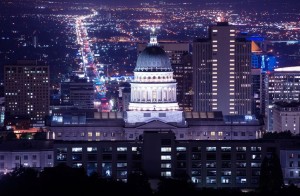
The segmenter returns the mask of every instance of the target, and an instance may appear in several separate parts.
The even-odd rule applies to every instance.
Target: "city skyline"
[[[284,190],[294,185],[300,187],[300,87],[300,60],[299,35],[300,25],[298,4],[293,1],[272,0],[229,0],[225,1],[193,0],[140,1],[126,0],[122,1],[94,0],[83,1],[75,0],[55,1],[29,0],[0,1],[0,190],[5,179],[16,171],[29,167],[39,172],[55,171],[61,164],[74,169],[82,169],[82,174],[77,183],[88,178],[107,179],[130,184],[132,174],[150,177],[144,181],[158,187],[163,179],[184,180],[193,188],[233,188],[241,191],[251,191],[255,194],[262,190],[271,193]],[[59,186],[49,184],[54,192]],[[36,179],[45,177],[42,172]],[[276,179],[271,186],[270,179]],[[35,193],[45,191],[35,189]],[[26,191],[35,187],[31,186]]]

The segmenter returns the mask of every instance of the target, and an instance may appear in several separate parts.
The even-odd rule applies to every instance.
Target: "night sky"
[[[246,4],[244,3],[258,4],[262,5],[263,4],[268,5],[272,5],[280,3],[293,4],[295,7],[295,4],[300,7],[300,1],[298,0],[156,0],[156,2],[163,1],[169,3],[173,2],[176,3],[183,3],[183,2],[196,4],[207,3],[212,3],[216,2],[223,3],[227,3]],[[114,5],[140,5],[138,4],[145,2],[152,3],[155,1],[151,0],[83,0],[85,1],[79,0],[52,0],[54,1],[58,1],[63,2],[61,1],[78,2],[90,2],[103,4]]]

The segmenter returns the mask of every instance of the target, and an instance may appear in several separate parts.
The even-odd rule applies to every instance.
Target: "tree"
[[[288,131],[278,132],[280,133],[276,132],[268,132],[263,135],[263,139],[288,139],[293,137],[292,133],[290,132],[292,131],[286,130]]]
[[[274,153],[269,156],[264,157],[261,167],[261,172],[259,186],[260,191],[264,193],[264,192],[273,193],[277,193],[283,188],[284,184],[282,171],[279,158],[278,157],[276,153]]]
[[[38,187],[38,171],[32,168],[26,167],[18,167],[20,168],[16,168],[11,172],[5,175],[1,178],[0,185],[0,190],[1,196],[10,195],[38,195],[36,191],[37,191],[34,187]]]
[[[184,178],[179,178],[175,179],[171,178],[162,178],[160,181],[158,188],[158,190],[156,193],[156,195],[160,196],[161,195],[196,195],[196,190],[193,184],[188,180]]]
[[[32,139],[32,133],[25,133],[27,132],[23,133],[20,135],[20,139]]]
[[[37,132],[33,135],[33,138],[36,140],[46,140],[47,138],[47,133],[43,131],[44,132],[39,132],[41,131]]]
[[[127,184],[128,186],[128,190],[132,190],[130,192],[130,195],[146,195],[144,196],[150,195],[152,194],[152,190],[150,185],[148,177],[143,172],[141,173],[132,173],[128,175],[128,180]]]
[[[6,140],[13,140],[17,139],[17,138],[16,134],[12,131],[9,131],[6,136]]]

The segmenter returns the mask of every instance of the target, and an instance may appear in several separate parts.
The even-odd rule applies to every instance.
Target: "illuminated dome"
[[[133,70],[138,72],[151,71],[160,71],[158,72],[165,71],[173,71],[171,65],[170,60],[167,54],[166,53],[160,46],[156,45],[148,45],[139,56],[137,60],[137,64],[135,70]]]

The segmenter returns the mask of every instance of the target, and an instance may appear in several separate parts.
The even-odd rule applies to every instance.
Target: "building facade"
[[[215,187],[222,188],[226,187],[247,188],[254,188],[258,187],[261,163],[264,157],[279,152],[276,142],[252,140],[232,141],[202,141],[192,140],[179,141],[175,139],[173,132],[167,131],[149,131],[144,133],[142,140],[128,141],[92,142],[88,142],[80,141],[76,142],[58,141],[54,143],[54,147],[55,165],[64,163],[72,167],[82,167],[86,168],[88,174],[96,172],[104,178],[108,178],[126,181],[130,173],[144,172],[151,179],[157,179],[161,177],[171,177],[175,178],[184,174],[190,176],[192,181],[198,187]]]
[[[49,66],[45,62],[26,60],[19,60],[14,64],[4,65],[4,72],[5,94],[5,110],[7,116],[27,116],[30,118],[32,126],[44,126],[45,122],[45,116],[49,114],[50,95],[49,76]]]
[[[273,116],[273,111],[274,103],[277,102],[283,101],[288,102],[292,102],[294,101],[299,102],[300,98],[300,67],[298,66],[290,66],[292,67],[275,68],[274,71],[266,75],[267,87],[265,114],[267,118],[266,127],[267,131],[274,131],[274,130],[273,123],[274,125]]]
[[[239,140],[256,139],[261,138],[263,133],[262,124],[252,116],[223,116],[221,112],[184,112],[183,116],[185,120],[185,124],[172,123],[168,123],[155,119],[148,122],[128,123],[124,120],[127,113],[125,112],[94,112],[89,115],[87,111],[80,113],[76,110],[73,114],[69,112],[64,114],[53,115],[48,125],[48,139],[61,140],[68,140],[101,141],[124,140],[133,140],[140,139],[145,131],[156,130],[173,131],[177,140]]]
[[[300,106],[299,102],[290,103],[286,102],[277,102],[274,104],[273,111],[273,120],[274,118],[273,129],[274,131],[279,132],[289,131],[293,134],[296,135],[300,134]]]
[[[285,144],[280,146],[280,160],[284,179],[284,183],[288,185],[289,184],[293,184],[299,187],[300,185],[300,148],[299,137],[298,139],[292,140],[293,141],[287,140],[281,143]]]
[[[193,42],[193,88],[194,92],[193,109],[195,111],[222,111],[224,115],[248,115],[252,114],[251,107],[252,96],[251,89],[251,42],[246,40],[247,39],[236,38],[236,31],[234,26],[230,26],[227,22],[219,22],[216,26],[211,26],[209,30],[209,38],[205,39],[200,39]]]
[[[53,145],[53,141],[45,141],[39,140],[41,141],[29,140],[15,140],[13,141],[4,141],[0,143],[0,176],[7,173],[12,171],[16,168],[23,167],[30,167],[34,168],[38,170],[42,170],[46,167],[54,167]]]
[[[94,86],[92,81],[87,81],[87,79],[85,78],[74,77],[67,81],[61,83],[61,104],[64,105],[71,105],[79,109],[91,109],[95,108],[94,103],[95,94],[94,91]]]

